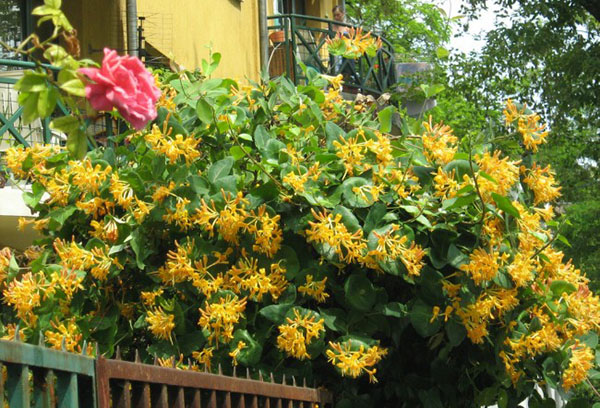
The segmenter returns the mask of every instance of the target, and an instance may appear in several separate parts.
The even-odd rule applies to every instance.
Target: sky
[[[476,40],[475,36],[482,33],[485,34],[489,28],[493,27],[495,16],[494,7],[490,7],[488,10],[482,11],[479,19],[471,22],[469,26],[469,31],[465,33],[458,27],[455,28],[455,33],[460,35],[457,37],[453,37],[450,44],[451,48],[455,48],[466,53],[481,49],[485,42],[484,40]],[[445,0],[441,6],[450,18],[459,15],[461,6],[464,2],[464,0]]]

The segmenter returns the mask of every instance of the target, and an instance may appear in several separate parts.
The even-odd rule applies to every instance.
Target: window
[[[2,0],[0,3],[0,21],[2,22],[0,25],[0,40],[2,41],[11,47],[16,47],[23,40],[25,35],[24,30],[24,26],[25,2],[18,0]],[[2,47],[0,47],[0,58],[11,59],[19,58],[13,52],[9,51]]]

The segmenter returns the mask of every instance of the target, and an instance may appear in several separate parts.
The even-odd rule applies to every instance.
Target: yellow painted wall
[[[165,56],[173,58],[175,62],[189,69],[200,67],[202,59],[207,59],[209,54],[208,45],[212,43],[212,51],[222,53],[221,65],[213,75],[225,77],[259,79],[260,59],[258,0],[137,0],[138,15],[147,18],[144,22],[144,33],[147,43]],[[102,57],[102,48],[106,46],[125,52],[127,42],[125,0],[63,0],[63,9],[77,31],[81,44],[82,56],[100,61]],[[305,0],[307,14],[323,18],[332,18],[331,10],[334,5],[341,4],[342,0]],[[267,0],[268,16],[273,14],[273,0]]]
[[[65,0],[62,4],[62,8],[69,20],[77,31],[81,47],[81,53],[83,57],[101,61],[103,55],[102,48],[107,47],[114,49],[124,50],[126,46],[125,0]]]
[[[214,76],[258,79],[260,67],[258,0],[252,0],[178,0],[174,1],[156,0],[138,0],[138,15],[147,17],[144,24],[146,41],[166,56],[172,56],[176,62],[188,69],[200,68],[202,59],[208,59],[209,51],[206,46],[212,43],[212,51],[222,53],[221,63]]]
[[[218,70],[212,75],[225,77],[258,79],[260,67],[258,5],[258,0],[176,0],[172,1],[158,0],[137,0],[138,16],[145,16],[144,33],[147,43],[164,55],[173,58],[176,63],[190,69],[200,67],[202,59],[208,59],[209,51],[207,46],[212,43],[212,51],[223,54]],[[102,48],[106,46],[125,52],[127,40],[125,0],[64,0],[63,9],[77,31],[81,43],[82,55],[100,61],[102,57]]]

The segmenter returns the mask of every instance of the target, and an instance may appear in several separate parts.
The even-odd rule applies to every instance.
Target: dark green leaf
[[[325,309],[319,308],[319,314],[323,317],[325,325],[328,329],[338,332],[347,332],[347,322],[345,321],[346,313],[341,309],[333,308],[329,309]]]
[[[435,319],[430,323],[430,321],[433,315],[432,311],[432,307],[417,299],[409,313],[411,323],[417,333],[423,337],[428,337],[436,333],[440,327],[440,322],[439,318]]]
[[[356,208],[363,208],[368,207],[372,204],[363,199],[360,195],[353,191],[354,188],[358,188],[370,184],[367,180],[361,177],[353,177],[346,179],[342,185],[342,189],[344,201],[348,206]]]
[[[213,184],[219,179],[226,176],[230,173],[235,161],[232,157],[227,157],[214,163],[210,166],[207,172],[207,177],[210,183]]]
[[[407,306],[399,302],[390,302],[383,307],[382,312],[383,315],[392,317],[401,318],[407,315]]]
[[[242,340],[245,344],[245,347],[238,353],[237,361],[244,366],[254,367],[259,362],[263,348],[261,344],[253,338],[247,330],[241,330],[239,329],[234,332],[234,338],[230,345],[230,351],[233,351]]]
[[[364,226],[364,234],[368,234],[374,229],[380,226],[387,211],[387,206],[383,203],[377,201],[370,209],[365,221]]]
[[[370,280],[366,276],[354,273],[346,281],[344,288],[346,301],[354,308],[360,311],[364,311],[365,312],[371,310],[376,300],[376,292]]]
[[[467,333],[465,327],[460,323],[454,319],[450,319],[445,326],[446,331],[450,344],[454,347],[460,345],[465,338]]]
[[[356,217],[349,209],[343,206],[339,205],[333,209],[333,214],[341,214],[343,223],[351,233],[358,231],[361,227],[359,220]]]
[[[48,214],[48,218],[50,219],[50,224],[55,223],[61,228],[66,221],[77,209],[75,206],[70,206],[68,207],[60,208],[53,211]]]
[[[196,112],[198,117],[203,123],[208,124],[213,124],[213,117],[214,111],[212,107],[205,99],[202,98],[198,100],[196,107]]]

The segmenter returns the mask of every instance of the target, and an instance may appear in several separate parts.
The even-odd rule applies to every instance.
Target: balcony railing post
[[[289,21],[290,21],[291,33],[290,51],[289,55],[290,59],[290,64],[293,82],[296,86],[298,82],[297,79],[296,64],[294,64],[296,48],[296,29],[295,18],[290,18]]]

